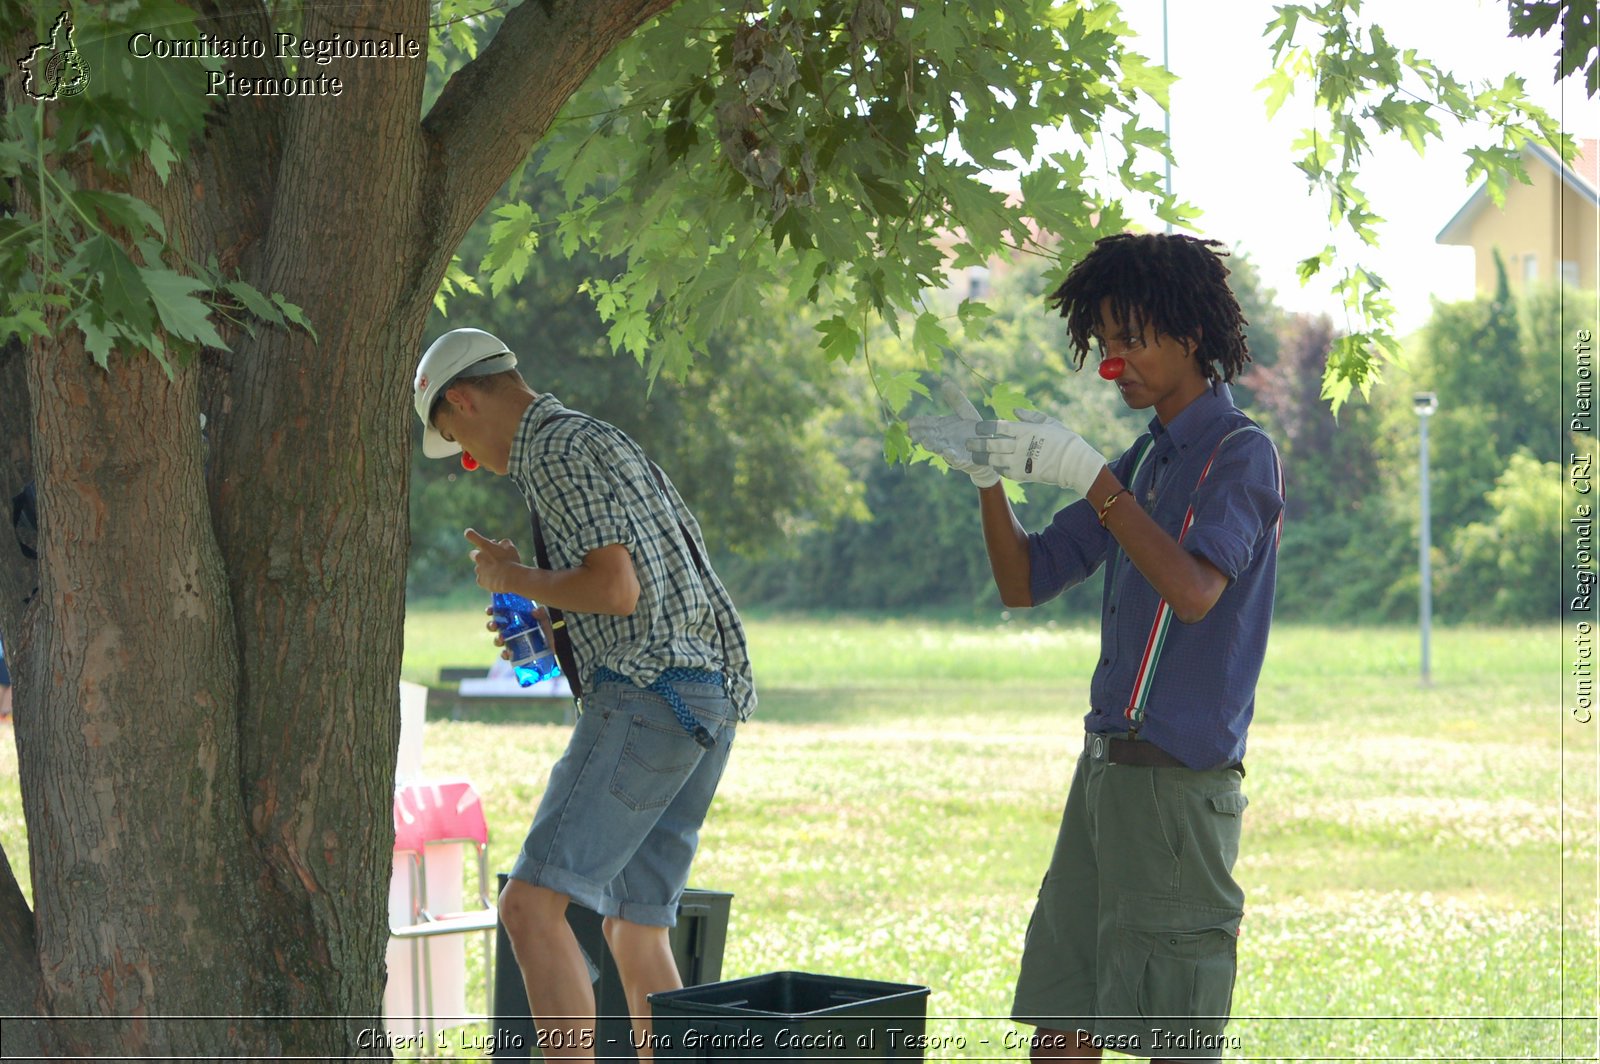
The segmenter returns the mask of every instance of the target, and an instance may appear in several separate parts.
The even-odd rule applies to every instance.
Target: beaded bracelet
[[[1099,510],[1098,515],[1099,522],[1103,528],[1106,523],[1107,516],[1112,506],[1121,495],[1128,493],[1130,489],[1125,487],[1113,493]]]

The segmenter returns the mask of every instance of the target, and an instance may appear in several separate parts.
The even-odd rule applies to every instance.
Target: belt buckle
[[[1090,755],[1092,760],[1101,761],[1107,760],[1109,749],[1109,744],[1106,736],[1099,734],[1091,734],[1090,739]]]

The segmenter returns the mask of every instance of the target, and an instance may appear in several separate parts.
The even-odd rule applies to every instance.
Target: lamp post
[[[1431,683],[1430,642],[1431,630],[1431,531],[1428,426],[1430,417],[1436,412],[1438,404],[1434,392],[1415,393],[1413,400],[1413,408],[1419,418],[1420,430],[1420,542],[1419,554],[1420,586],[1419,613],[1421,637],[1421,682],[1425,687]]]

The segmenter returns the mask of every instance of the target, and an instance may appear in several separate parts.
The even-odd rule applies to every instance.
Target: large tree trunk
[[[457,75],[427,121],[419,121],[425,64],[352,60],[316,68],[345,81],[340,98],[228,99],[212,112],[204,139],[165,186],[146,171],[108,180],[78,160],[63,161],[80,185],[132,191],[158,208],[174,246],[196,262],[212,256],[262,292],[281,293],[311,318],[318,336],[285,327],[226,333],[232,352],[206,352],[169,375],[145,352],[118,352],[102,370],[69,327],[27,348],[0,347],[0,505],[32,480],[41,515],[39,561],[26,559],[6,528],[0,536],[0,622],[16,680],[16,728],[34,893],[31,912],[0,851],[0,1013],[40,1017],[5,1029],[6,1054],[361,1056],[359,1034],[381,1022],[404,591],[411,376],[435,287],[460,238],[596,61],[671,0],[543,0],[516,8],[478,60]],[[427,3],[372,1],[305,8],[304,37],[427,35]],[[269,40],[273,26],[259,3],[224,11],[231,31]],[[241,76],[278,72],[272,60],[240,66]]]
[[[238,780],[239,744],[234,719],[237,668],[224,568],[212,534],[200,475],[201,453],[192,371],[170,383],[152,358],[118,358],[106,372],[67,343],[29,365],[39,477],[41,587],[34,627],[42,636],[30,655],[36,692],[16,725],[35,884],[55,887],[37,906],[37,947],[52,1013],[123,1018],[78,1026],[65,1034],[72,1053],[201,1054],[227,1043],[223,1022],[150,1023],[150,1014],[214,1015],[252,1012],[246,966],[252,938],[248,849]]]

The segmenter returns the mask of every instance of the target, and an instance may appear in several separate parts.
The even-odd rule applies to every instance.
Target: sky
[[[1170,0],[1168,7],[1169,68],[1180,78],[1171,91],[1174,194],[1203,209],[1195,228],[1250,256],[1284,308],[1293,311],[1328,311],[1339,328],[1347,321],[1341,302],[1326,291],[1330,270],[1302,289],[1294,263],[1320,250],[1330,238],[1325,200],[1308,196],[1306,178],[1293,164],[1292,140],[1313,120],[1310,93],[1296,92],[1269,123],[1258,84],[1270,71],[1270,42],[1259,34],[1274,17],[1272,0]],[[1462,131],[1446,119],[1444,143],[1431,142],[1424,157],[1397,136],[1376,142],[1359,180],[1381,218],[1380,248],[1363,250],[1359,261],[1390,284],[1401,336],[1424,323],[1430,314],[1430,295],[1449,301],[1473,296],[1472,250],[1438,245],[1434,239],[1477,186],[1466,182],[1465,146],[1492,140],[1484,125]],[[1392,45],[1415,49],[1463,81],[1524,76],[1530,96],[1556,116],[1575,137],[1600,137],[1600,106],[1587,99],[1578,77],[1554,84],[1555,37],[1509,40],[1505,0],[1365,0],[1361,13],[1383,27]],[[1162,0],[1122,0],[1125,18],[1140,35],[1138,50],[1158,63],[1162,54]],[[1152,107],[1148,121],[1160,127],[1160,111]],[[1152,217],[1142,221],[1153,229],[1164,226]]]

